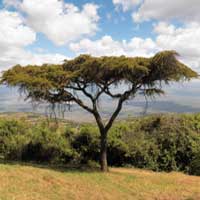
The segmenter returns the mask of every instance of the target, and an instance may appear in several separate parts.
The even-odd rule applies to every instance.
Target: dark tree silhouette
[[[189,79],[197,77],[198,74],[185,65],[177,60],[177,53],[173,51],[164,51],[158,53],[154,56],[149,58],[137,57],[127,57],[123,56],[117,57],[93,57],[89,55],[82,55],[72,60],[66,61],[60,65],[47,64],[40,66],[29,65],[25,67],[19,65],[15,66],[11,69],[4,72],[1,79],[1,83],[10,86],[17,86],[25,93],[27,98],[37,102],[47,102],[53,105],[74,102],[94,116],[100,132],[101,139],[100,162],[102,171],[108,171],[107,160],[107,135],[115,120],[122,108],[124,102],[133,98],[139,93],[146,96],[150,96],[165,93],[162,89],[162,84],[168,84],[172,81],[191,80]],[[107,121],[103,120],[98,107],[98,101],[103,94],[117,100],[117,104],[116,108]],[[119,88],[121,92],[116,92],[115,88]],[[87,97],[89,101],[85,101],[85,97]]]

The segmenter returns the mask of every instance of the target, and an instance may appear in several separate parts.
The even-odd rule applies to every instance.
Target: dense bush
[[[198,151],[192,160],[189,166],[189,173],[193,175],[197,175],[200,176],[200,150],[199,153]]]
[[[1,119],[0,122],[0,154],[2,158],[12,160],[20,160],[22,155],[22,153],[24,146],[28,143],[28,139],[26,136],[26,135],[28,132],[27,126],[23,123],[19,121],[15,120],[5,120]]]
[[[80,163],[85,164],[89,161],[91,160],[98,161],[99,153],[99,142],[100,142],[99,138],[99,134],[97,128],[92,126],[88,126],[84,125],[76,133],[68,136],[71,137],[71,143],[73,148],[78,154]]]
[[[134,120],[129,123],[125,122],[130,127],[128,132],[124,133],[124,139],[129,147],[129,158],[127,162],[135,166],[140,167],[144,167],[149,168],[155,170],[163,170],[168,171],[175,170],[188,171],[189,164],[196,153],[199,149],[200,145],[199,121],[199,115],[158,115],[156,116],[150,116]]]
[[[113,129],[111,129],[109,134],[108,137],[108,164],[112,166],[122,166],[126,164],[127,155],[126,155],[128,151],[128,146],[122,138],[124,133],[126,133],[126,127],[120,126],[118,127],[113,127]]]
[[[72,146],[74,150],[78,153],[79,157],[79,162],[85,164],[92,160],[97,162],[99,161],[100,145],[100,136],[97,127],[89,125],[82,125],[79,129],[73,132],[72,129],[67,129],[66,132],[67,137],[68,141],[71,141]],[[127,145],[123,142],[121,138],[122,134],[118,129],[114,129],[109,135],[108,140],[108,161],[109,165],[115,165],[119,166],[124,164],[125,160],[125,155],[127,151]]]
[[[61,133],[49,129],[46,123],[43,123],[36,126],[35,126],[31,129],[31,133],[29,136],[29,143],[25,145],[22,154],[22,160],[27,161],[47,162],[56,163],[66,163],[73,159],[74,153],[72,149],[71,148],[69,141],[64,138]]]
[[[190,114],[184,115],[168,114],[166,115],[155,115],[131,119],[119,122],[110,130],[108,138],[108,161],[110,166],[123,166],[127,165],[159,171],[163,170],[168,171],[174,170],[187,172],[191,174],[199,175],[200,163],[200,114]],[[43,121],[37,124],[25,123],[23,121],[0,119],[0,154],[1,158],[11,160],[17,160],[54,163],[66,163],[73,162],[82,164],[99,161],[99,149],[100,138],[97,127],[90,124],[75,125],[73,124],[63,125],[55,131]]]
[[[74,154],[73,150],[70,146],[69,141],[65,140],[65,139],[61,134],[50,129],[47,124],[42,122],[37,125],[32,125],[31,123],[27,124],[22,121],[18,120],[8,120],[0,119],[0,152],[1,158],[8,160],[32,161],[41,162],[65,163],[73,159]]]

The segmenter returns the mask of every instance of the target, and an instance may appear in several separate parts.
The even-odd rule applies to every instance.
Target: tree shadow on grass
[[[72,164],[60,165],[56,164],[42,163],[29,162],[13,161],[8,161],[0,160],[0,164],[6,165],[21,166],[33,167],[35,168],[46,169],[55,171],[63,173],[98,173],[98,172],[101,173],[100,168],[96,166],[91,166],[84,164]]]

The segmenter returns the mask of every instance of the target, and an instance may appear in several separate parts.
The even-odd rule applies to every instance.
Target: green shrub
[[[79,159],[80,163],[85,164],[89,162],[87,161],[94,161],[98,162],[99,160],[100,146],[100,136],[96,127],[91,125],[83,125],[77,132],[72,134],[73,135],[73,139],[69,139],[72,141],[72,146],[74,149],[79,155]],[[125,162],[126,157],[127,149],[128,148],[121,138],[122,134],[118,128],[111,130],[108,137],[108,164],[111,165],[118,166],[122,166]]]
[[[158,171],[167,171],[176,170],[188,172],[188,168],[191,161],[194,155],[200,147],[200,137],[199,114],[185,115],[166,114],[164,115],[155,115],[137,118],[120,122],[111,130],[119,134],[114,136],[115,140],[120,139],[123,144],[126,148],[122,159],[124,163],[120,165],[124,165],[130,164],[136,167],[152,169]],[[115,156],[119,158],[119,151],[117,155],[114,151],[111,156]],[[111,164],[118,165],[117,161]],[[120,138],[116,136],[120,134]]]
[[[90,125],[83,125],[73,137],[72,142],[72,146],[74,149],[79,155],[79,159],[80,163],[84,164],[88,163],[89,160],[98,161],[99,155],[99,142],[100,142],[99,138],[99,134],[97,128]]]
[[[114,128],[110,130],[108,137],[108,154],[107,152],[108,160],[108,164],[112,166],[122,166],[126,163],[128,148],[127,144],[122,140],[122,136],[124,131],[125,131],[126,127],[120,126],[118,127],[114,127]]]
[[[189,172],[191,174],[198,174],[199,167],[200,137],[200,114],[186,114],[182,115],[172,114],[167,114],[163,115],[155,115],[131,119],[117,122],[108,134],[108,163],[112,166],[124,166],[129,165],[141,168],[146,168],[158,171],[169,171],[173,170]],[[99,162],[100,144],[100,136],[97,127],[91,124],[81,124],[83,125],[69,124],[64,127],[56,129],[49,126],[45,121],[40,123],[34,124],[20,120],[16,120],[0,119],[0,158],[12,160],[17,160],[41,162],[54,163],[67,163],[72,162],[84,164]]]
[[[200,150],[199,153],[198,151],[192,160],[189,166],[189,174],[194,175],[200,176]]]
[[[9,160],[20,160],[22,156],[23,147],[27,144],[28,140],[27,136],[26,138],[27,131],[28,133],[27,128],[25,124],[23,122],[15,120],[8,120],[0,119],[0,153],[2,158]]]
[[[69,141],[67,141],[61,133],[53,131],[52,130],[48,128],[47,124],[43,123],[32,128],[32,132],[30,135],[30,142],[25,146],[24,147],[22,156],[22,160],[27,161],[45,162],[56,163],[66,163],[72,160],[74,155],[74,153],[70,146]]]

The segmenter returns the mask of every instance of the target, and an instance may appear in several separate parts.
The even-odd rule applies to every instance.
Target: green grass
[[[134,200],[200,200],[200,177],[190,176],[180,173],[158,173],[145,170],[122,168],[111,168],[109,173],[102,173],[98,171],[95,171],[59,168],[51,168],[46,166],[36,165],[11,164],[0,164],[0,200],[71,200],[105,200],[103,199],[112,200],[123,200],[127,199]]]

